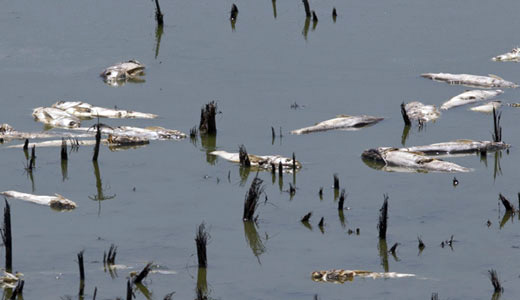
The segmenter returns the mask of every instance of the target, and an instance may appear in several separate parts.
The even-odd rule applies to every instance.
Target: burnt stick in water
[[[217,106],[215,102],[216,101],[212,101],[201,108],[201,116],[200,120],[199,129],[200,133],[205,134],[217,134],[216,123],[215,119],[216,115]]]
[[[6,262],[5,267],[6,271],[11,272],[12,270],[12,244],[11,225],[10,206],[6,198],[5,200],[4,217],[4,222],[3,227],[0,231],[3,243],[5,247],[5,254]]]
[[[337,174],[335,174],[333,175],[334,181],[334,190],[339,190],[339,179]]]
[[[503,292],[503,288],[498,278],[497,272],[493,269],[487,271],[492,284],[494,288],[494,292],[497,293],[501,293]]]
[[[237,6],[234,4],[232,4],[232,7],[230,13],[230,19],[231,21],[235,21],[237,17],[239,11],[238,10]]]
[[[204,222],[199,225],[196,236],[196,239],[195,237],[197,251],[198,263],[199,268],[206,268],[207,266],[207,258],[206,247],[209,237],[209,233],[206,232]]]
[[[68,160],[67,148],[67,144],[64,138],[62,138],[61,155],[61,160],[64,161]]]
[[[132,283],[130,279],[128,279],[127,283],[127,287],[126,300],[131,300],[133,297],[132,287]]]
[[[504,206],[506,210],[506,212],[514,212],[515,208],[514,207],[509,201],[507,198],[505,198],[500,192],[499,197],[499,198]]]
[[[163,15],[160,8],[159,1],[157,0],[155,0],[156,10],[155,15],[158,26],[163,26]]]
[[[310,6],[308,0],[302,0],[302,2],[303,2],[306,15],[307,18],[310,18],[311,16]]]
[[[302,216],[301,222],[306,223],[307,221],[308,223],[312,215],[312,212],[307,213],[303,218]]]
[[[239,157],[240,165],[243,167],[250,167],[251,165],[247,151],[244,145],[240,145],[239,148]]]
[[[85,279],[84,267],[83,256],[83,250],[77,254],[79,268],[80,276],[80,281],[79,296],[82,297],[84,293]]]
[[[92,160],[95,162],[97,162],[98,158],[100,145],[101,139],[101,131],[99,121],[98,119],[98,123],[96,127],[97,131],[96,132],[95,138],[96,142],[94,150],[94,154]]]
[[[400,106],[401,108],[401,112],[405,125],[411,125],[411,122],[406,111],[404,102],[402,102]]]
[[[345,196],[345,189],[342,189],[341,194],[339,200],[338,206],[338,210],[343,210],[344,206]]]
[[[388,216],[388,195],[384,194],[384,201],[383,205],[380,210],[379,223],[378,222],[379,238],[385,241],[386,237],[387,226]]]
[[[252,221],[254,218],[254,214],[259,204],[258,200],[263,191],[263,180],[257,177],[256,176],[253,180],[249,189],[245,196],[244,208],[243,213],[243,221]]]
[[[133,283],[136,284],[140,284],[149,273],[151,270],[152,262],[148,263],[147,264],[139,274],[134,278]]]

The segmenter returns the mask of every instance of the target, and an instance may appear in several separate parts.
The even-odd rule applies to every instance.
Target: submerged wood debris
[[[250,166],[253,167],[268,171],[271,171],[274,165],[282,168],[283,172],[288,173],[292,172],[293,168],[297,169],[295,170],[301,169],[302,165],[299,161],[293,161],[293,159],[285,157],[278,155],[264,155],[264,156],[249,154],[246,153]],[[240,153],[232,153],[225,151],[218,150],[210,152],[211,155],[215,155],[220,157],[231,162],[237,163],[241,163],[240,157]],[[241,161],[245,161],[244,157]]]
[[[399,278],[414,277],[414,274],[407,274],[392,272],[374,272],[362,270],[353,270],[335,269],[324,271],[315,271],[311,273],[311,277],[313,281],[320,282],[343,283],[353,281],[355,277],[371,278],[375,279],[380,278]]]
[[[100,75],[108,85],[114,86],[118,86],[123,85],[127,81],[131,80],[139,82],[140,81],[144,81],[140,76],[144,75],[145,65],[136,60],[131,60],[119,63],[109,67],[104,70]]]
[[[520,48],[518,47],[514,47],[510,52],[499,55],[492,58],[493,61],[508,61],[519,62],[520,60]]]
[[[38,204],[43,205],[49,206],[53,209],[58,210],[62,210],[64,211],[71,210],[77,207],[76,203],[56,193],[55,196],[43,196],[25,193],[14,191],[5,191],[0,193],[2,195],[6,197],[13,198]]]
[[[471,90],[460,94],[443,103],[441,106],[441,110],[447,110],[451,108],[482,101],[488,100],[496,97],[499,95],[503,94],[503,90]]]
[[[445,82],[449,84],[457,84],[475,87],[492,88],[496,87],[511,88],[515,88],[519,86],[512,82],[503,79],[493,75],[491,76],[484,76],[465,74],[436,73],[424,73],[420,76],[428,79]]]
[[[358,116],[338,115],[337,117],[332,119],[320,122],[315,125],[291,131],[291,134],[295,134],[297,135],[310,133],[315,132],[331,130],[335,129],[350,130],[357,130],[361,128],[373,125],[384,119],[385,118],[364,115]]]

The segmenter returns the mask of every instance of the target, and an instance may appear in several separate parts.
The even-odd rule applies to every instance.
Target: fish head
[[[378,162],[384,163],[385,161],[383,157],[381,152],[377,149],[367,149],[369,150],[365,150],[362,154],[362,158],[364,159],[371,160]]]

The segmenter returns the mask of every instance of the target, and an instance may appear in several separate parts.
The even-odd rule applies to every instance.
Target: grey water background
[[[217,117],[218,134],[213,148],[235,152],[242,143],[250,153],[291,155],[293,151],[304,167],[296,176],[297,194],[291,199],[286,191],[293,176],[285,174],[282,191],[269,173],[260,173],[269,202],[259,207],[256,231],[263,245],[251,250],[241,218],[244,196],[254,175],[242,182],[237,165],[207,156],[213,141],[160,141],[135,150],[112,152],[103,146],[98,165],[104,194],[115,198],[99,202],[90,199],[98,194],[94,167],[91,162],[92,146],[70,153],[67,178],[63,181],[58,148],[38,148],[33,193],[42,195],[63,194],[80,206],[72,212],[63,213],[11,199],[14,242],[14,269],[25,274],[24,299],[54,299],[68,295],[77,298],[79,280],[76,252],[85,249],[87,299],[97,286],[99,300],[125,296],[127,273],[141,269],[149,260],[176,274],[150,274],[146,285],[156,300],[175,290],[174,299],[194,299],[197,280],[195,229],[204,220],[210,232],[207,277],[209,297],[216,299],[312,299],[316,293],[322,299],[427,299],[435,291],[443,299],[488,299],[493,294],[486,270],[496,268],[505,288],[502,299],[515,299],[520,292],[518,260],[520,244],[516,217],[499,227],[504,210],[496,203],[500,191],[515,203],[519,191],[518,108],[503,107],[502,123],[504,140],[512,145],[509,154],[501,153],[501,172],[495,176],[495,156],[489,153],[486,165],[476,156],[448,159],[475,171],[455,175],[461,184],[452,187],[453,174],[418,174],[388,173],[370,168],[359,158],[364,149],[380,146],[401,146],[403,124],[399,110],[400,102],[415,100],[437,105],[468,88],[443,84],[420,78],[422,72],[493,74],[520,83],[519,64],[491,62],[490,58],[517,46],[519,1],[310,1],[320,20],[304,37],[305,17],[301,1],[276,1],[276,19],[271,1],[236,1],[240,12],[234,32],[228,19],[232,1],[161,1],[165,24],[158,51],[153,2],[144,1],[2,1],[0,11],[1,121],[21,131],[38,131],[44,127],[32,120],[31,109],[61,100],[81,100],[92,104],[160,114],[157,120],[102,120],[109,125],[160,126],[186,131],[198,124],[201,105],[215,99],[221,112]],[[420,131],[413,126],[405,145],[420,145],[462,138],[491,140],[492,117],[460,108],[445,112],[439,120]],[[384,271],[379,251],[376,225],[384,193],[389,195],[388,247],[399,241],[398,262],[389,254],[389,271],[417,274],[415,278],[382,280],[360,279],[341,285],[312,282],[311,271],[336,268]],[[357,132],[340,131],[294,136],[288,132],[340,114],[385,116],[385,121]],[[23,168],[25,158],[21,149],[1,149],[1,189],[32,192],[32,185]],[[104,67],[133,57],[146,65],[146,82],[114,88],[104,84],[98,76]],[[341,227],[331,185],[334,172],[347,192],[346,228]],[[103,271],[102,256],[112,243],[118,246],[116,262],[133,268],[119,271],[115,280]],[[507,89],[500,99],[506,102],[520,102],[518,90]],[[284,136],[271,143],[270,127],[282,128]],[[311,210],[312,232],[298,221]],[[455,239],[453,250],[438,245],[453,234]],[[420,235],[428,247],[419,256],[416,236]],[[323,234],[316,225],[322,216],[326,222]],[[331,13],[333,5],[338,11],[337,23],[333,23]],[[360,235],[348,235],[346,230],[360,228]],[[318,198],[319,187],[324,187],[323,201]],[[302,109],[290,109],[295,101]]]

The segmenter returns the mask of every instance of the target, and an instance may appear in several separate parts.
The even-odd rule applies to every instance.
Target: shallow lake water
[[[451,109],[419,131],[415,124],[404,141],[399,103],[415,100],[437,105],[469,88],[421,79],[424,72],[467,73],[481,75],[493,74],[520,83],[519,64],[491,62],[490,58],[518,46],[519,1],[331,1],[310,1],[320,21],[315,26],[311,20],[307,31],[302,1],[276,1],[276,15],[271,0],[236,2],[239,12],[234,30],[228,20],[232,1],[161,1],[165,24],[162,34],[156,32],[153,1],[49,1],[3,1],[0,13],[1,121],[21,131],[42,131],[43,125],[32,120],[32,108],[50,105],[59,100],[80,100],[96,105],[160,114],[157,120],[102,120],[106,125],[161,126],[187,132],[199,122],[200,108],[213,99],[218,103],[217,138],[158,142],[136,149],[112,151],[102,146],[97,168],[91,163],[92,147],[82,147],[70,153],[66,177],[62,172],[58,148],[37,148],[32,182],[24,169],[25,159],[22,149],[5,149],[9,142],[0,148],[1,188],[44,195],[61,194],[79,204],[73,212],[63,212],[11,199],[14,269],[25,274],[24,299],[78,298],[79,277],[76,254],[84,249],[86,276],[85,299],[90,299],[96,286],[98,299],[124,298],[128,274],[151,262],[170,272],[150,274],[145,283],[151,299],[162,299],[167,293],[175,291],[174,299],[195,299],[197,283],[203,284],[203,273],[198,274],[195,235],[198,225],[205,222],[211,236],[208,246],[207,295],[214,299],[332,299],[427,299],[436,291],[441,299],[490,299],[494,291],[486,271],[496,269],[505,289],[501,299],[515,299],[520,293],[518,259],[520,248],[517,215],[500,226],[505,209],[497,204],[501,192],[516,205],[520,174],[516,169],[520,162],[518,126],[520,108],[502,107],[503,140],[513,146],[508,153],[488,154],[486,161],[475,155],[447,159],[474,170],[469,173],[455,174],[460,185],[452,186],[453,174],[390,173],[370,168],[359,158],[364,149],[382,146],[421,145],[458,139],[491,140],[492,116],[469,111],[467,106]],[[241,221],[244,197],[256,173],[245,174],[239,166],[206,154],[215,149],[236,152],[242,143],[250,153],[292,155],[293,151],[304,168],[295,175],[285,174],[282,181],[265,171],[257,175],[264,180],[267,203],[262,195],[257,226]],[[338,114],[383,116],[385,120],[374,126],[357,131],[335,131],[296,136],[288,131],[331,118]],[[335,268],[412,273],[417,277],[397,279],[357,279],[343,284],[313,283],[310,272]],[[145,83],[129,83],[117,88],[104,84],[98,74],[106,67],[134,57],[146,65]],[[397,259],[381,251],[376,226],[384,193],[389,195],[388,249],[398,241]],[[118,248],[116,263],[128,266],[113,278],[103,270],[102,255],[114,243]],[[340,220],[332,186],[334,173],[347,193],[344,227]],[[507,89],[499,99],[505,102],[520,102],[519,89]],[[302,225],[300,218],[312,210],[311,229]],[[427,247],[418,255],[417,236],[421,236]],[[439,245],[453,234],[453,249]],[[271,127],[284,134],[272,142]],[[289,183],[295,183],[296,195],[289,197]],[[339,12],[335,23],[330,16],[333,6]],[[317,225],[322,216],[326,222],[322,233]],[[135,290],[137,300],[147,297],[143,291]],[[347,234],[359,227],[360,234]],[[317,195],[323,186],[323,200]]]

